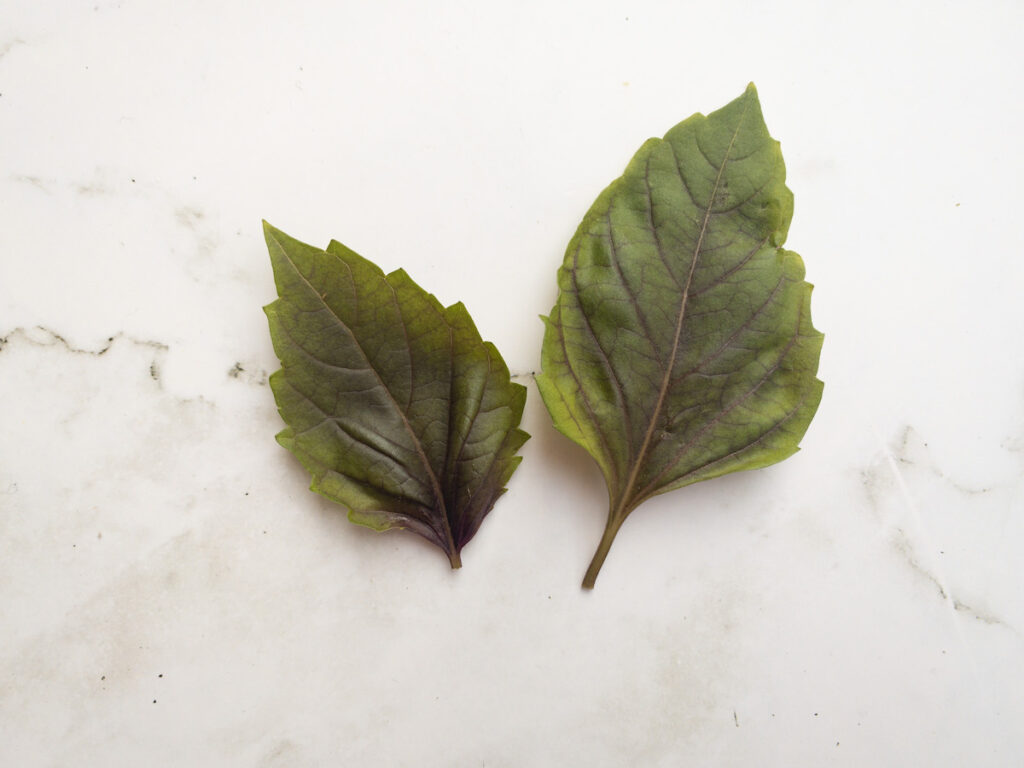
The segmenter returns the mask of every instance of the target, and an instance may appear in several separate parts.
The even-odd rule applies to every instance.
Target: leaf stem
[[[593,589],[598,575],[619,529],[626,516],[610,512],[608,520],[600,542],[586,573],[582,585],[583,589]]]
[[[462,567],[461,558],[460,553],[453,548],[448,553],[450,564],[452,569],[458,569]]]

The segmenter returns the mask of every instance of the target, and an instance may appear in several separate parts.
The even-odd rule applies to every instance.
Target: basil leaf
[[[782,248],[794,209],[779,145],[769,136],[752,83],[741,97],[708,116],[696,114],[670,130],[663,139],[651,139],[640,148],[622,175],[600,194],[573,237],[558,275],[559,297],[546,323],[538,387],[557,429],[587,450],[599,464],[608,486],[610,506],[606,529],[583,585],[591,588],[618,530],[633,509],[657,494],[732,472],[766,466],[793,455],[819,404],[823,384],[815,377],[823,336],[811,325],[810,294],[801,257]]]
[[[332,242],[326,251],[306,245],[263,223],[280,299],[265,307],[274,347],[283,367],[269,378],[279,410],[287,426],[277,437],[279,443],[296,455],[312,476],[311,489],[349,508],[351,521],[377,529],[406,528],[430,540],[446,553],[453,568],[461,567],[460,553],[495,503],[521,459],[516,453],[529,436],[518,428],[526,398],[525,388],[510,381],[508,369],[494,345],[483,341],[461,302],[446,308],[399,270],[388,274],[340,243]]]

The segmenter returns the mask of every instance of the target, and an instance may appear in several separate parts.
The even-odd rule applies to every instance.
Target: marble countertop
[[[1021,62],[1017,37],[1024,18],[1019,3],[941,4],[922,14],[917,3],[610,3],[50,2],[12,0],[0,19],[0,397],[0,766],[1014,766],[1024,751],[1024,354]],[[699,484],[649,501],[624,525],[593,593],[578,586],[605,522],[606,492],[594,462],[553,430],[532,380],[563,250],[586,208],[646,138],[736,98],[750,79],[757,83],[770,132],[781,141],[797,206],[788,242],[807,262],[815,324],[827,334],[821,362],[825,397],[798,454],[780,465]],[[277,364],[261,307],[276,296],[260,220],[312,244],[338,238],[388,270],[402,267],[447,304],[461,299],[528,389],[524,462],[454,572],[438,549],[407,533],[378,534],[348,523],[341,508],[308,491],[305,470],[272,439],[282,425],[266,380]]]

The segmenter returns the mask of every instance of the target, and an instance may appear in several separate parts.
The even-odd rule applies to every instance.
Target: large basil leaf
[[[767,131],[752,83],[741,97],[708,116],[697,114],[642,146],[623,173],[596,200],[573,237],[558,276],[559,296],[546,324],[539,389],[556,427],[595,457],[608,485],[610,508],[605,532],[583,584],[592,587],[619,527],[634,508],[657,494],[732,472],[766,466],[794,454],[818,406],[823,388],[816,374],[823,336],[811,326],[809,284],[804,281],[804,264],[797,254],[782,248],[794,208],[780,149]]]

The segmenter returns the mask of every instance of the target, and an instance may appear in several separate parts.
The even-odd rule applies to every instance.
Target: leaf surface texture
[[[336,241],[323,250],[301,243],[265,223],[264,230],[280,298],[265,308],[274,347],[283,367],[269,378],[280,413],[287,426],[277,437],[279,443],[296,455],[312,476],[311,489],[347,507],[351,521],[377,529],[405,528],[420,534],[444,550],[454,568],[461,566],[461,550],[476,532],[521,460],[517,452],[529,436],[518,428],[526,397],[525,388],[510,381],[508,369],[494,345],[483,341],[462,303],[444,307],[400,269],[387,275],[375,265]]]
[[[816,375],[823,336],[811,326],[809,286],[800,256],[783,248],[794,207],[781,152],[765,127],[756,91],[751,84],[742,96],[709,116],[696,114],[640,148],[624,172],[594,202],[571,241],[558,275],[559,296],[546,324],[538,386],[556,427],[594,456],[607,482],[610,505],[607,528],[583,585],[591,588],[618,528],[635,507],[657,494],[732,472],[767,466],[794,454],[818,406],[823,386]]]

